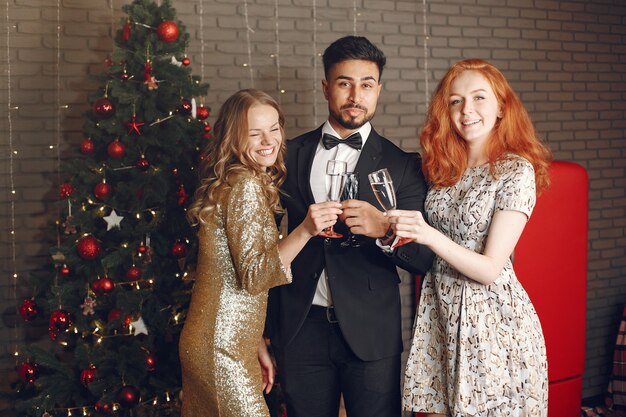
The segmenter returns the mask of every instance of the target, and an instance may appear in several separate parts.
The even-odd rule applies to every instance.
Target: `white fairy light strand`
[[[110,17],[110,25],[111,37],[110,35],[111,41],[111,49],[112,51],[115,47],[115,29],[114,6],[113,1],[115,0],[109,0],[108,5],[109,5]]]
[[[425,100],[426,108],[428,108],[430,95],[429,93],[428,72],[428,42],[429,38],[428,34],[427,17],[427,7],[426,0],[422,0],[423,9],[422,12],[423,29],[424,39],[423,47],[424,57],[424,68],[425,90]]]
[[[56,37],[56,54],[57,52],[55,68],[56,66],[56,102],[57,108],[55,128],[56,134],[56,166],[57,186],[61,184],[61,154],[60,150],[61,132],[61,105],[60,98],[61,90],[60,67],[61,52],[60,45],[61,32],[60,15],[60,0],[57,0],[56,17],[57,30]],[[58,286],[58,269],[54,279],[54,287]],[[58,243],[60,240],[60,232],[58,224],[56,228],[57,238]],[[61,219],[61,209],[57,207],[57,219]],[[60,293],[59,296],[59,308],[61,308],[61,304]]]
[[[61,158],[60,147],[61,125],[61,100],[60,96],[61,92],[60,67],[60,56],[61,58],[60,39],[61,28],[60,21],[60,0],[57,0],[56,19],[57,28],[56,39],[56,60],[55,64],[56,74],[56,103],[57,107],[56,112],[56,121],[55,125],[56,141],[57,174],[57,181],[59,185],[61,182],[60,164]]]
[[[316,45],[317,43],[317,15],[316,0],[313,0],[312,3],[313,25],[313,86],[313,102],[314,125],[316,128],[318,121],[317,98],[318,72],[318,57]]]
[[[353,0],[353,35],[357,37],[357,0]]]
[[[17,281],[18,277],[16,265],[16,247],[15,224],[15,197],[16,195],[14,177],[14,155],[18,153],[13,148],[13,139],[12,118],[11,114],[12,110],[11,69],[10,44],[10,31],[11,33],[9,14],[9,0],[6,1],[6,28],[7,32],[6,43],[7,73],[7,115],[8,131],[9,153],[9,177],[11,197],[10,202],[10,207],[11,229],[10,233],[11,251],[11,262],[13,282],[13,297],[16,310],[16,319],[19,314],[17,302]],[[17,338],[18,340],[17,326],[13,326],[16,362],[18,357]]]
[[[205,71],[205,41],[204,36],[203,13],[203,0],[199,0],[198,5],[199,24],[200,46],[200,61],[201,79],[204,83]]]
[[[280,40],[279,17],[279,7],[278,0],[275,0],[275,53],[276,75],[276,84],[278,92],[278,100],[279,104],[282,104],[282,97],[281,97],[284,92],[281,85],[281,78],[280,55]]]
[[[244,0],[244,14],[246,30],[247,50],[248,61],[246,65],[249,69],[250,83],[250,88],[254,88],[253,70],[252,63],[251,43],[250,38],[250,32],[254,32],[253,31],[249,24],[248,8],[248,4],[247,0]]]

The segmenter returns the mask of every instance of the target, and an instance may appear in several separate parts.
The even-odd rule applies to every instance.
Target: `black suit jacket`
[[[294,260],[291,265],[293,280],[292,284],[270,289],[266,333],[276,348],[289,349],[289,344],[299,330],[310,308],[321,271],[325,268],[340,328],[349,346],[359,358],[366,361],[375,360],[398,354],[402,351],[400,301],[396,265],[415,273],[423,274],[431,265],[434,255],[428,248],[412,243],[397,248],[392,255],[385,254],[376,244],[373,238],[359,236],[361,247],[342,248],[338,245],[344,239],[330,239],[331,244],[325,244],[323,237],[313,237]],[[414,154],[407,153],[372,130],[362,150],[355,170],[359,175],[359,198],[379,208],[368,181],[367,174],[378,169],[387,168],[393,180],[397,195],[397,208],[422,211],[427,189],[421,170],[419,158]],[[309,182],[312,163],[321,135],[321,127],[289,141],[286,161],[287,176],[282,188],[285,193],[282,204],[287,211],[289,233],[306,217],[309,205],[315,202]],[[339,221],[334,229],[346,235],[346,227]]]

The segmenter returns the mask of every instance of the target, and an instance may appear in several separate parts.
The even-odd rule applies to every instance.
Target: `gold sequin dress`
[[[219,417],[270,416],[262,394],[262,378],[257,352],[263,331],[266,312],[267,294],[269,288],[291,282],[291,272],[281,264],[278,251],[278,231],[273,214],[263,193],[260,180],[249,174],[241,174],[230,190],[223,193],[213,213],[200,228],[197,273],[190,305],[180,340],[180,356],[183,382],[182,417]]]

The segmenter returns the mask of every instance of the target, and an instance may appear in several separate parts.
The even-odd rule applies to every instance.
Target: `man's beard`
[[[352,130],[358,129],[368,122],[374,117],[374,113],[368,114],[366,108],[359,105],[348,105],[342,107],[341,110],[344,110],[352,108],[356,108],[360,109],[364,111],[364,115],[362,119],[354,118],[347,116],[343,117],[341,113],[334,111],[330,111],[330,114],[333,119],[343,127],[347,129]]]

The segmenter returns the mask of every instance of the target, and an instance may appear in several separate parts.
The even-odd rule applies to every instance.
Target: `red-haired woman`
[[[529,115],[501,72],[487,61],[469,58],[453,65],[443,78],[433,96],[421,136],[424,174],[431,186],[425,205],[429,226],[420,212],[395,210],[388,213],[397,236],[406,237],[430,247],[437,255],[432,268],[425,277],[417,314],[412,345],[406,371],[403,399],[405,409],[446,416],[546,416],[548,387],[545,345],[540,323],[531,301],[516,277],[511,260],[511,254],[535,205],[536,194],[549,185],[548,166],[552,154],[538,138]]]

